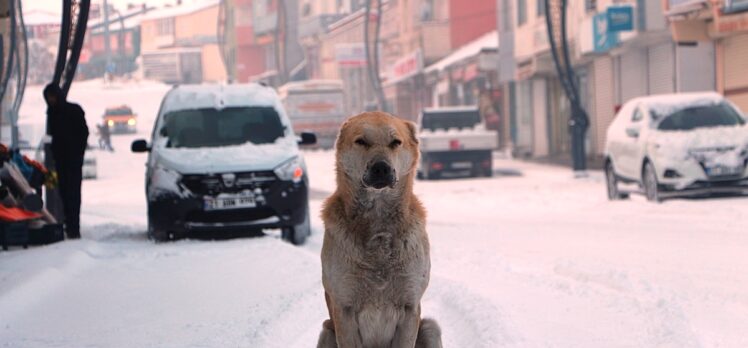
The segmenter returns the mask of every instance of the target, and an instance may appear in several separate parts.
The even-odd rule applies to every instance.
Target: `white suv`
[[[620,190],[619,183],[639,183],[649,201],[657,201],[671,196],[702,195],[716,193],[748,193],[748,129],[745,118],[735,106],[717,93],[689,93],[683,94],[661,95],[637,98],[627,102],[616,116],[608,131],[605,151],[606,161],[607,194],[611,200],[627,197],[627,193]]]
[[[293,132],[290,122],[274,89],[257,84],[248,85],[182,86],[173,88],[164,98],[155,124],[150,143],[140,139],[132,143],[132,152],[149,152],[146,175],[146,192],[148,207],[148,235],[157,240],[175,239],[196,232],[232,231],[237,232],[267,228],[281,228],[283,238],[295,244],[302,244],[310,233],[308,194],[308,182],[304,160],[297,144],[315,144],[316,138],[312,133],[302,133],[300,141]]]

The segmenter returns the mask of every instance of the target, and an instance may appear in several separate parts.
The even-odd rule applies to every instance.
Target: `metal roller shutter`
[[[649,47],[648,52],[648,83],[650,95],[657,94],[673,93],[675,90],[675,71],[674,48],[673,43],[667,43]]]
[[[648,62],[646,50],[640,49],[633,49],[620,56],[619,72],[620,90],[620,105],[633,98],[646,95],[648,90],[647,87],[647,66]]]
[[[592,106],[591,125],[595,153],[602,154],[604,150],[605,139],[608,127],[613,120],[614,116],[614,96],[613,73],[613,63],[611,58],[607,56],[596,58],[593,64],[593,70],[592,91],[594,89]]]
[[[723,68],[724,73],[723,80],[724,94],[739,107],[744,113],[748,113],[748,34],[741,34],[725,39],[723,43]]]

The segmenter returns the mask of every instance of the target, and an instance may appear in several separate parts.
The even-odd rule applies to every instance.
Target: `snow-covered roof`
[[[498,49],[499,43],[499,38],[498,33],[495,29],[494,31],[487,33],[475,40],[461,47],[449,55],[425,69],[425,73],[436,72],[443,70],[451,65],[470,57],[477,55],[484,49]]]
[[[167,113],[175,111],[209,108],[221,109],[231,107],[263,106],[280,108],[279,99],[274,89],[254,83],[247,84],[217,85],[187,85],[175,87],[165,98],[162,113]]]
[[[678,110],[694,106],[707,105],[719,103],[726,101],[724,97],[718,93],[714,92],[696,92],[692,93],[662,94],[635,98],[628,102],[642,105],[660,115],[668,115]]]
[[[186,15],[218,5],[220,1],[218,0],[205,0],[191,3],[160,8],[152,11],[140,19],[144,20],[150,20],[174,17]]]
[[[62,18],[60,13],[58,13],[40,10],[31,10],[29,11],[24,11],[24,21],[25,25],[29,26],[44,25],[61,25]]]

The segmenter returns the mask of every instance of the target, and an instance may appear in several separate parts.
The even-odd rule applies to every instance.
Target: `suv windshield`
[[[218,110],[214,109],[201,109],[176,111],[165,115],[165,125],[162,130],[169,139],[167,146],[177,148],[192,148],[226,146],[243,144],[249,142],[256,144],[272,143],[284,135],[284,127],[276,110],[271,107],[241,107]]]
[[[663,131],[686,131],[698,128],[725,126],[735,126],[745,124],[745,120],[741,117],[735,109],[726,103],[719,103],[721,104],[699,106],[686,108],[675,112],[664,118],[659,124],[657,128]]]
[[[471,128],[481,122],[480,115],[478,110],[460,110],[458,111],[450,111],[424,112],[421,122],[421,128],[431,130],[455,128]]]

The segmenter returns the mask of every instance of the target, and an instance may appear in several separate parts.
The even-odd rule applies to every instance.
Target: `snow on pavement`
[[[653,205],[636,196],[631,201],[607,202],[602,174],[594,171],[588,179],[574,179],[567,169],[499,159],[494,165],[498,176],[490,179],[463,179],[416,183],[416,190],[429,210],[428,228],[432,247],[432,278],[423,301],[423,314],[441,322],[446,347],[653,347],[748,347],[748,231],[748,199],[673,200]],[[110,89],[90,82],[77,86],[70,98],[87,106],[89,126],[107,105],[128,102],[142,115],[139,136],[113,136],[116,153],[98,153],[100,179],[84,182],[83,239],[25,250],[0,252],[0,345],[11,347],[313,347],[326,311],[320,279],[319,253],[322,228],[319,212],[323,198],[334,190],[333,153],[322,151],[305,152],[312,187],[313,235],[305,247],[294,247],[281,241],[275,232],[264,237],[214,241],[186,240],[155,245],[145,238],[144,155],[126,152],[132,139],[149,135],[150,130],[143,120],[152,119],[166,87],[151,84],[137,88]]]

